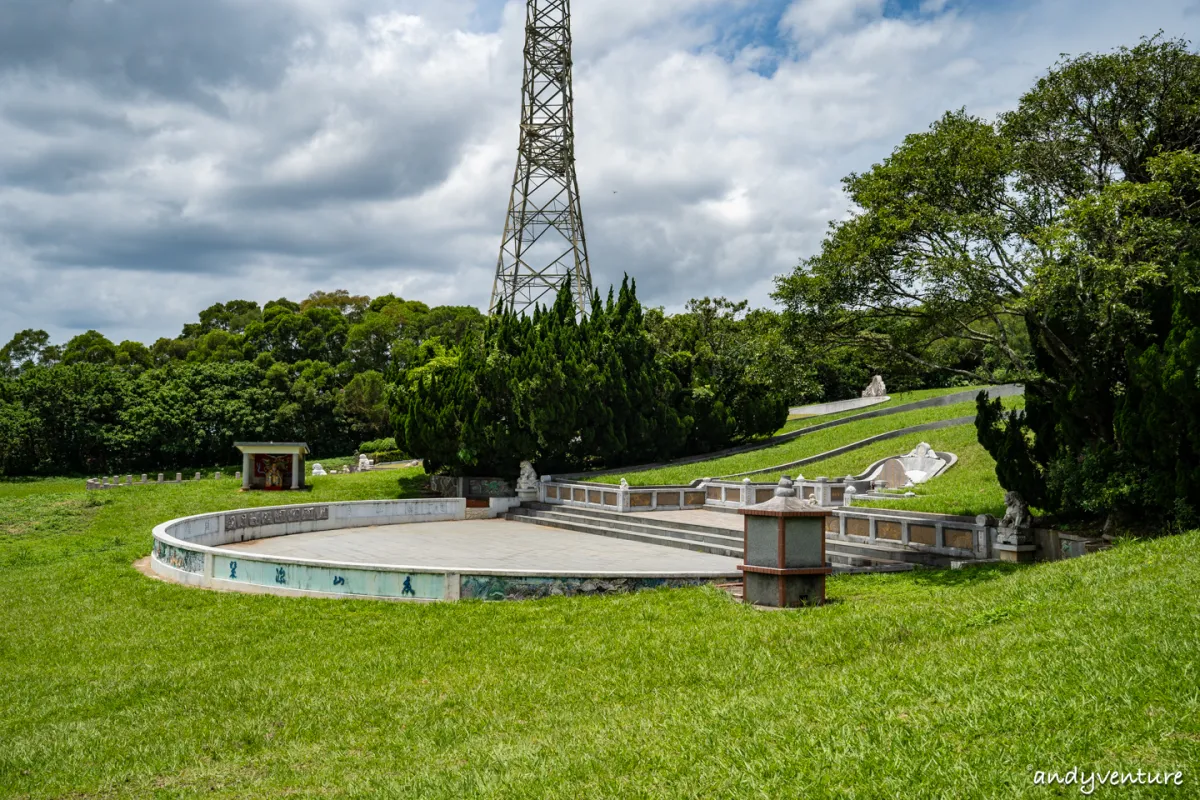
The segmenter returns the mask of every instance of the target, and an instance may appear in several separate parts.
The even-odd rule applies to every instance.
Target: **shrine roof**
[[[307,453],[309,449],[305,442],[235,442],[234,446],[242,452],[250,452],[273,453],[298,451],[303,453]]]

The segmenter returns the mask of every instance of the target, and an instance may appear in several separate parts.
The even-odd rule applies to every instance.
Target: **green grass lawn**
[[[632,472],[608,474],[586,479],[595,482],[617,484],[623,477],[631,485],[665,485],[684,484],[701,477],[715,477],[766,468],[811,456],[882,433],[933,421],[973,415],[976,407],[973,401],[945,406],[910,411],[851,423],[803,435],[789,441],[766,448],[704,461]],[[1006,408],[1022,407],[1024,399],[1021,395],[1001,399]],[[872,459],[865,459],[854,473],[860,471],[871,463]],[[800,470],[814,476],[825,473],[809,472],[806,466]],[[892,449],[889,454],[902,453],[908,450]]]
[[[977,392],[983,386],[964,386],[959,387],[918,390],[892,394],[889,400],[875,405],[853,410],[828,414],[790,418],[784,426],[777,433],[783,433],[871,411],[889,408],[929,398],[973,390]]]
[[[211,592],[152,580],[130,565],[150,551],[150,526],[167,518],[252,504],[395,496],[413,491],[420,474],[365,473],[317,479],[312,494],[237,494],[232,480],[84,494],[81,480],[0,484],[0,796],[27,798],[252,797],[416,798],[747,797],[776,798],[1071,797],[1078,789],[1034,787],[1034,770],[1184,770],[1184,786],[1099,789],[1096,797],[1196,797],[1200,751],[1199,533],[1121,545],[1109,552],[1056,564],[831,578],[825,608],[759,613],[710,588],[518,602],[419,605],[357,600],[317,600]]]

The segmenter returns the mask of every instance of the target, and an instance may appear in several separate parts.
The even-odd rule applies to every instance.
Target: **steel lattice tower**
[[[590,305],[591,281],[575,167],[571,67],[570,0],[528,0],[522,93],[522,111],[518,156],[489,310],[493,314],[499,305],[522,314],[537,303],[550,304],[566,278],[570,277],[579,313],[586,314]]]

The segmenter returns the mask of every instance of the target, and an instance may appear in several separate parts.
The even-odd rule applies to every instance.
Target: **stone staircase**
[[[586,533],[691,550],[741,559],[743,555],[743,536],[728,524],[728,519],[712,525],[683,522],[655,515],[635,515],[577,507],[532,503],[513,508],[504,519]],[[911,570],[916,566],[949,566],[950,559],[897,544],[844,542],[826,538],[826,557],[835,572],[867,572]]]

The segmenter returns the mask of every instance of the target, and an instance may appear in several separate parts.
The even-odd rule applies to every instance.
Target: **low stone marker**
[[[177,483],[181,483],[182,481],[182,473],[176,473],[175,482]]]
[[[214,473],[214,479],[216,480],[220,480],[222,476],[222,472],[218,471]]]
[[[146,474],[142,474],[140,483],[144,485],[148,483],[148,475]]]
[[[196,472],[194,476],[193,480],[197,481],[201,480],[201,474],[200,472]]]
[[[159,483],[163,483],[164,481],[164,475],[163,473],[159,473],[157,478],[157,482]]]
[[[242,478],[242,474],[241,471],[237,471],[236,473],[235,471],[235,477],[239,482]]]
[[[744,602],[771,607],[792,607],[823,604],[825,600],[825,577],[833,571],[826,565],[825,546],[825,519],[833,513],[811,501],[798,498],[791,480],[783,476],[771,500],[738,510],[744,517],[744,564],[737,566],[744,576]]]

